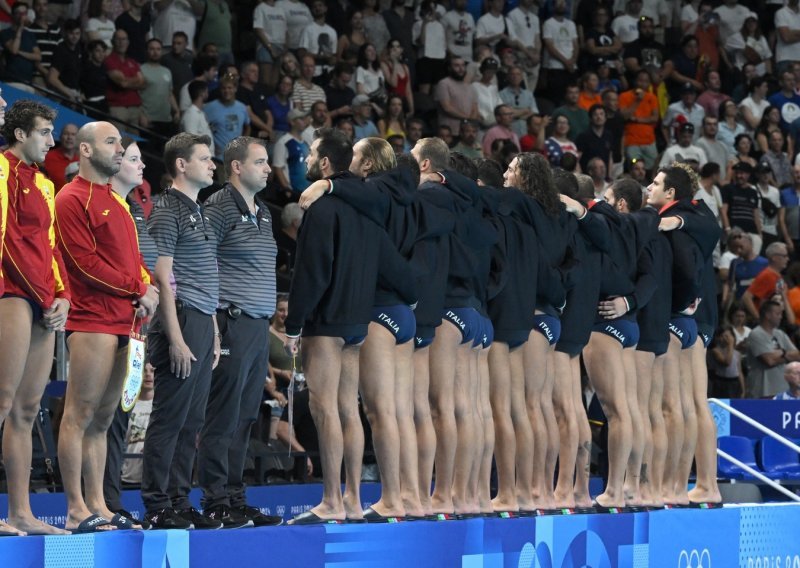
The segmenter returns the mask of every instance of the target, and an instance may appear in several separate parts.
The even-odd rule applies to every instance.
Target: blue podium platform
[[[109,534],[48,537],[8,537],[0,539],[0,567],[102,568],[229,568],[271,566],[302,567],[325,566],[348,568],[372,567],[551,568],[673,567],[684,568],[792,568],[800,566],[800,540],[797,536],[800,505],[777,505],[731,506],[716,510],[675,510],[616,515],[583,515],[514,519],[475,519],[463,521],[422,522],[376,525],[331,525],[308,527],[276,527],[227,531],[127,531]]]

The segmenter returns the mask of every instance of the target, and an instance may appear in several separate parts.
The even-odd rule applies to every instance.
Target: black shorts
[[[13,294],[4,294],[1,298],[17,298],[25,300],[30,306],[32,311],[32,321],[37,322],[41,320],[43,316],[43,310],[41,306],[33,300],[25,296]]]
[[[118,350],[122,348],[127,347],[130,339],[130,335],[117,335],[117,344],[118,342],[117,348]],[[95,332],[77,332],[69,330],[65,332],[65,339],[69,338],[73,333],[97,333]]]
[[[594,323],[593,332],[601,333],[615,338],[621,344],[624,349],[636,346],[640,336],[638,323],[634,320],[621,318],[617,318],[601,322]]]
[[[379,324],[395,335],[396,344],[403,344],[415,337],[416,327],[416,320],[413,312],[409,306],[402,304],[398,305],[373,307],[371,321]]]

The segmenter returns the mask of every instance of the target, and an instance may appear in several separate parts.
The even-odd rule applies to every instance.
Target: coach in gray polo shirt
[[[268,370],[269,342],[269,317],[275,312],[276,292],[275,264],[277,251],[269,208],[255,197],[266,185],[271,171],[265,146],[258,138],[237,137],[225,147],[223,162],[229,183],[207,200],[204,211],[216,236],[217,254],[220,277],[220,302],[217,311],[217,320],[221,338],[221,361],[213,373],[206,415],[198,451],[198,474],[203,493],[202,505],[206,516],[220,520],[227,529],[250,525],[262,526],[280,524],[281,517],[268,516],[246,503],[243,473],[251,426],[256,421]]]

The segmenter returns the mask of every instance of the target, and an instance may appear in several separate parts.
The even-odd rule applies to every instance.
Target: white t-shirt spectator
[[[447,48],[451,53],[460,57],[468,62],[472,60],[473,54],[473,41],[475,34],[475,23],[472,15],[468,11],[461,14],[454,10],[450,10],[443,17],[441,21],[445,29]]]
[[[747,61],[744,55],[744,51],[745,47],[749,47],[756,51],[761,58],[765,60],[772,57],[772,51],[764,35],[757,39],[751,36],[745,40],[740,32],[737,32],[728,39],[725,45],[725,49],[734,54],[734,63],[737,68],[741,70]],[[763,61],[756,66],[756,73],[760,76],[766,74],[766,66]]]
[[[516,41],[520,42],[527,47],[534,47],[537,36],[540,34],[540,25],[539,18],[532,12],[524,12],[521,8],[517,7],[509,12],[506,18],[511,38]]]
[[[687,30],[686,34],[694,34],[696,30],[697,24],[699,19],[699,15],[693,5],[689,2],[687,3],[681,8],[680,17],[681,24],[687,22],[691,24],[691,27]]]
[[[666,147],[658,167],[664,167],[675,161],[693,160],[698,162],[701,169],[707,162],[707,157],[704,151],[699,147],[693,144],[687,147],[683,147],[677,144]]]
[[[542,38],[552,40],[554,47],[566,58],[572,58],[574,48],[573,41],[578,38],[576,28],[574,22],[565,18],[560,22],[555,18],[551,18],[544,22]],[[545,48],[544,63],[544,67],[548,69],[565,69],[564,65],[558,60],[551,56]]]
[[[748,16],[752,15],[757,18],[759,17],[745,6],[738,4],[731,7],[722,4],[713,11],[718,14],[720,18],[719,25],[719,35],[721,44],[725,45],[727,41],[731,36],[740,31],[744,22]]]
[[[496,16],[489,12],[480,17],[476,26],[475,38],[481,38],[488,37],[503,33],[506,31],[506,23],[505,19],[502,15]],[[490,47],[494,48],[500,40],[496,39],[489,43]]]
[[[327,54],[331,55],[336,53],[338,38],[336,31],[330,26],[326,24],[320,25],[312,21],[311,23],[304,28],[300,37],[300,43],[299,47],[306,49],[309,54],[314,55]],[[316,65],[315,70],[315,76],[318,76],[325,72],[329,71],[331,67],[327,65]]]
[[[97,34],[97,39],[103,40],[110,50],[111,46],[111,41],[116,28],[114,21],[110,20],[104,21],[98,18],[91,18],[87,21],[85,31],[86,33],[93,32]]]
[[[437,19],[427,23],[425,31],[424,45],[418,46],[418,58],[426,58],[444,60],[446,56],[446,45],[445,28]],[[416,44],[422,32],[423,21],[418,19],[414,24],[412,28],[412,41]]]
[[[749,96],[742,100],[739,106],[748,108],[752,114],[754,118],[760,121],[766,108],[770,106],[768,101],[766,99],[762,99],[760,103],[757,103]]]
[[[263,30],[270,42],[286,46],[287,26],[285,10],[276,3],[273,7],[265,2],[260,2],[254,10],[253,17],[253,28]]]
[[[155,19],[153,26],[154,37],[158,38],[165,47],[170,46],[174,32],[179,31],[186,33],[188,40],[188,47],[192,48],[195,39],[198,17],[194,12],[188,0],[174,0],[171,4],[159,12]]]
[[[303,2],[299,0],[295,1],[289,0],[278,0],[275,6],[283,9],[286,17],[287,31],[287,48],[294,50],[300,48],[300,39],[304,28],[313,22],[313,18],[307,5]]]
[[[191,104],[182,114],[180,124],[182,131],[193,134],[200,135],[207,135],[211,140],[209,148],[213,156],[215,154],[215,149],[213,135],[204,112],[193,104]]]
[[[618,37],[623,44],[627,44],[637,40],[639,36],[638,27],[638,18],[636,18],[627,14],[623,14],[613,19],[611,26],[613,32]]]
[[[778,236],[778,216],[777,214],[770,218],[765,215],[763,207],[759,207],[758,211],[762,221],[762,228],[763,232],[773,236]],[[775,187],[769,184],[765,194],[762,187],[758,188],[761,199],[770,201],[775,207],[775,212],[781,208],[780,195],[780,191]]]
[[[486,128],[493,126],[496,122],[494,114],[494,108],[502,103],[497,86],[493,84],[486,85],[480,82],[473,82],[472,87],[476,94],[478,102],[478,109],[482,126]]]
[[[775,25],[776,31],[784,27],[795,31],[800,30],[800,11],[796,12],[787,6],[778,10],[775,15]],[[783,42],[778,32],[775,53],[775,59],[777,63],[784,61],[795,61],[800,60],[800,42],[797,42],[788,44]]]
[[[375,69],[360,67],[356,67],[355,78],[356,85],[363,84],[364,92],[367,94],[373,93],[385,84],[384,76],[381,69],[376,70]]]

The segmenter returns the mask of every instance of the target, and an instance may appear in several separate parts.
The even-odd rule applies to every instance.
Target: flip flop
[[[593,500],[593,507],[596,513],[611,514],[618,514],[627,513],[631,512],[629,507],[610,507],[604,506],[600,504]]]
[[[368,523],[396,523],[404,521],[406,517],[400,516],[385,516],[381,515],[371,507],[369,507],[363,511],[363,516],[364,520]]]
[[[99,515],[93,514],[81,521],[77,527],[73,529],[67,529],[73,534],[81,534],[101,532],[107,532],[99,530],[101,527],[112,526],[111,522]]]
[[[453,513],[436,513],[431,516],[434,517],[430,520],[439,521],[447,521],[456,520],[459,518]]]
[[[115,513],[109,523],[113,525],[118,528],[116,529],[123,530],[142,530],[142,526],[136,522],[132,519],[119,513]],[[138,524],[139,528],[135,528]]]
[[[346,520],[332,519],[325,519],[320,517],[311,511],[310,510],[296,516],[287,523],[290,525],[308,525],[331,524],[345,524]]]
[[[718,509],[723,507],[723,502],[690,502],[687,508],[698,509]]]

